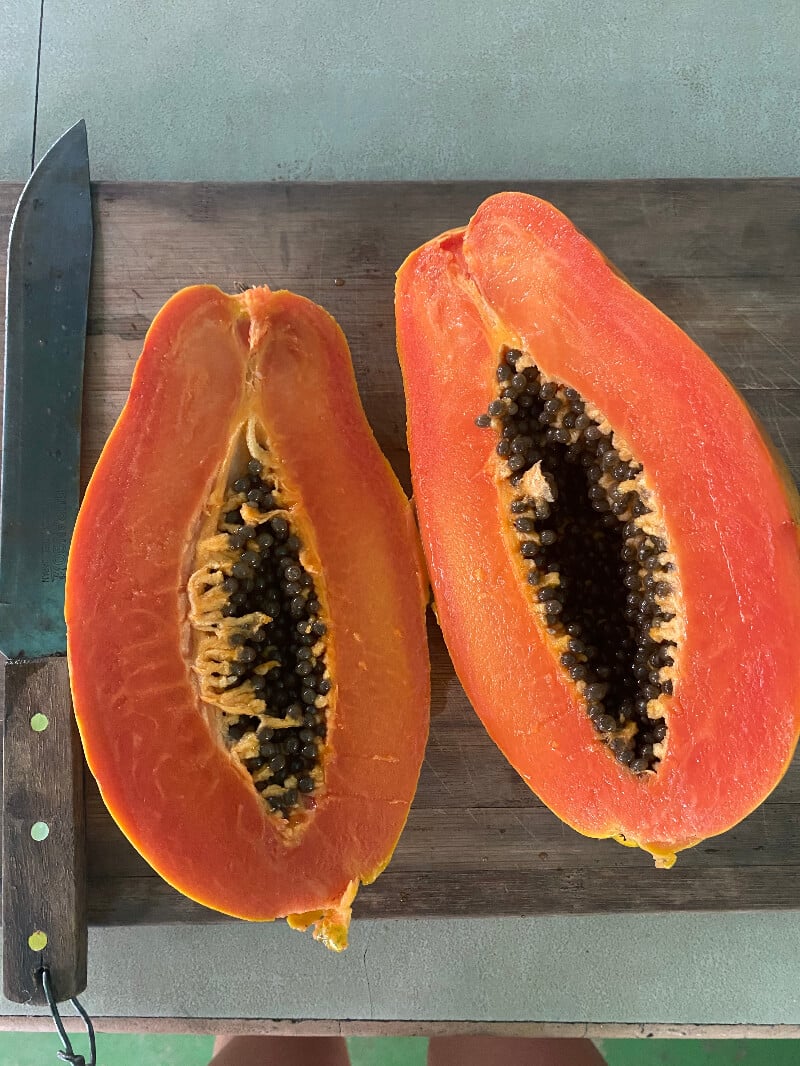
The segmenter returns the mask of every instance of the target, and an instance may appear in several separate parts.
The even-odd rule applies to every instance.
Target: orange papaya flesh
[[[536,794],[563,820],[583,834],[640,846],[669,868],[678,852],[733,826],[759,805],[784,775],[800,732],[800,570],[796,493],[740,395],[711,361],[682,331],[620,277],[595,247],[553,206],[528,194],[502,193],[483,202],[467,227],[444,234],[413,252],[397,273],[396,304],[398,349],[404,377],[414,498],[441,628],[465,691],[494,741]],[[511,466],[518,437],[524,462]]]
[[[427,584],[412,510],[370,431],[359,400],[346,340],[334,320],[319,307],[296,295],[259,288],[229,297],[210,285],[183,289],[166,304],[149,329],[127,402],[87,487],[73,537],[67,572],[68,655],[75,712],[87,761],[110,812],[129,840],[163,878],[193,900],[235,916],[260,921],[286,916],[337,950],[345,946],[352,902],[359,884],[373,881],[390,860],[414,795],[429,725],[429,670],[424,621]]]

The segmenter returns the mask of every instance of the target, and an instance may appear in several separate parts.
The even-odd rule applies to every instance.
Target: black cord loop
[[[50,973],[48,967],[43,967],[39,972],[42,987],[59,1037],[64,1048],[56,1054],[60,1060],[73,1066],[96,1066],[96,1043],[94,1030],[90,1017],[76,997],[71,998],[70,1002],[85,1023],[90,1045],[90,1060],[87,1064],[84,1056],[75,1052],[60,1015],[50,982]]]

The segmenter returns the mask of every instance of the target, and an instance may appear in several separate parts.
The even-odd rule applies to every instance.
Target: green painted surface
[[[599,1046],[607,1061],[608,1066],[797,1066],[800,1061],[800,1040],[655,1040],[609,1040],[600,1042]]]
[[[243,4],[229,0],[45,0],[40,119],[43,145],[83,114],[88,122],[95,178],[187,179],[334,179],[764,175],[796,172],[799,150],[800,8],[795,0],[728,0],[720,5],[701,0],[511,0],[501,3],[350,0],[344,5],[321,0]]]
[[[351,1066],[426,1066],[428,1040],[424,1038],[351,1038],[347,1040]]]
[[[739,1040],[717,1041],[677,1040],[639,1040],[601,1040],[599,1046],[609,1066],[796,1066],[800,1060],[800,1041],[778,1040]],[[206,1066],[212,1053],[213,1037],[164,1035],[98,1034],[98,1066]],[[348,1045],[352,1066],[425,1066],[428,1040],[421,1038],[349,1038]],[[0,1063],[16,1066],[38,1066],[55,1060],[60,1045],[55,1034],[35,1033],[0,1033]],[[85,1043],[76,1037],[76,1051],[86,1051]]]
[[[98,1066],[206,1066],[211,1056],[214,1038],[209,1036],[114,1034],[99,1033],[97,1037]],[[0,1065],[5,1066],[58,1066],[57,1052],[62,1048],[56,1033],[0,1033]],[[88,1062],[88,1041],[85,1036],[71,1034],[76,1052],[85,1055]]]

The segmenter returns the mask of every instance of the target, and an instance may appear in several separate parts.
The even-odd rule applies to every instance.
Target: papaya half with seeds
[[[366,423],[344,335],[324,309],[294,294],[257,288],[232,297],[209,285],[183,289],[164,306],[149,330],[124,409],[102,453],[80,509],[68,563],[66,602],[69,662],[74,706],[86,757],[110,812],[132,844],[167,882],[204,905],[248,920],[287,918],[339,951],[346,943],[351,904],[360,882],[369,883],[386,867],[406,820],[423,758],[429,719],[429,668],[424,617],[428,587],[412,509]]]
[[[464,689],[495,743],[542,801],[578,832],[642,847],[668,868],[679,851],[732,827],[762,802],[782,777],[792,757],[800,728],[800,563],[797,495],[739,394],[705,354],[676,326],[617,274],[599,251],[553,206],[532,196],[504,192],[485,201],[465,228],[445,233],[412,253],[397,274],[396,301],[398,346],[405,387],[414,496],[441,628]]]

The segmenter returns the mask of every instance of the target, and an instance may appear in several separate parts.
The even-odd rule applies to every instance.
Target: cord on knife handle
[[[64,1050],[57,1052],[57,1057],[71,1066],[96,1066],[96,1043],[94,1029],[89,1015],[76,997],[71,998],[70,1002],[83,1020],[86,1026],[90,1047],[90,1062],[86,1062],[85,1057],[75,1052],[62,1020],[52,991],[49,968],[43,966],[38,972],[46,1000]]]

